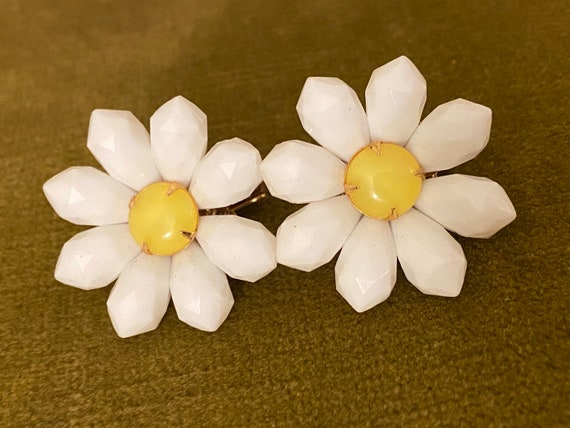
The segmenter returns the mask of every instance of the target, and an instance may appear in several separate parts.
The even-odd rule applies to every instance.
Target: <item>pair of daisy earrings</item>
[[[178,317],[190,326],[207,331],[216,331],[229,314],[234,302],[226,276],[253,283],[271,272],[279,264],[309,272],[329,262],[340,251],[335,269],[336,289],[357,312],[364,312],[387,299],[395,285],[398,259],[408,281],[425,294],[453,297],[461,292],[467,265],[461,246],[445,229],[467,237],[488,238],[515,219],[517,213],[502,187],[489,179],[457,174],[436,176],[440,172],[471,160],[481,152],[489,140],[492,113],[489,108],[460,98],[439,106],[419,123],[426,98],[426,80],[408,58],[401,56],[374,71],[365,92],[366,112],[353,89],[337,78],[309,77],[302,90],[297,109],[303,127],[320,146],[297,140],[279,143],[263,161],[256,147],[238,137],[216,143],[207,153],[207,115],[181,95],[162,105],[150,119],[150,133],[129,111],[95,110],[90,119],[87,147],[107,172],[90,167],[72,167],[50,178],[42,189],[58,216],[75,224],[97,226],[74,236],[64,244],[55,268],[56,280],[85,290],[104,287],[116,280],[106,305],[114,328],[120,337],[131,337],[157,328],[172,298]],[[274,197],[305,206],[285,219],[275,236],[260,223],[235,215],[238,208],[263,196],[264,184]]]

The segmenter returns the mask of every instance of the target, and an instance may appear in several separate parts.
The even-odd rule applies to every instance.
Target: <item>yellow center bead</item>
[[[190,193],[183,185],[173,182],[158,182],[145,187],[130,201],[129,224],[131,233],[136,242],[141,246],[146,253],[158,255],[172,255],[186,248],[192,240],[197,229],[199,214],[198,208]]]
[[[386,143],[373,143],[356,153],[347,166],[345,173],[345,191],[355,208],[367,216],[380,219],[392,220],[398,218],[412,207],[420,194],[423,180],[423,172],[417,161],[411,153],[399,145]]]

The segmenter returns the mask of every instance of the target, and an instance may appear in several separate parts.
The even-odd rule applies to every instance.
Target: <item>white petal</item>
[[[156,329],[166,311],[170,299],[169,280],[171,257],[152,256],[141,253],[124,269],[112,290],[107,303],[108,311],[114,328],[118,335],[124,338],[144,333]]]
[[[485,147],[489,139],[492,117],[492,111],[487,107],[462,99],[456,99],[437,107],[424,119],[412,136],[406,147],[416,158],[425,171],[439,171],[449,169],[475,158]]]
[[[342,195],[333,198],[311,203],[286,218],[277,231],[277,262],[283,265],[309,272],[329,262],[340,249],[357,223],[361,215],[354,208],[346,196]]]
[[[343,185],[345,164],[324,148],[298,140],[292,140],[276,145],[260,165],[264,181],[273,196],[293,203],[306,203],[325,199],[344,193]]]
[[[202,209],[225,207],[240,201],[248,197],[263,180],[259,168],[261,158],[258,150],[251,144],[238,138],[233,138],[216,144],[197,165],[194,176],[191,183],[190,190],[198,205]]]
[[[309,77],[306,81],[301,93],[297,106],[297,110],[303,127],[317,142],[343,160],[348,161],[360,149],[369,143],[368,126],[364,110],[354,90],[341,80],[337,78],[327,77]]]
[[[498,183],[486,178],[455,174],[435,178],[424,181],[421,194],[415,205],[415,207],[441,224],[447,229],[467,237],[482,238],[488,238],[497,232],[515,219],[516,215],[515,209],[505,191]]]
[[[388,222],[367,217],[362,217],[342,248],[341,252],[335,267],[336,285],[337,290],[357,312],[363,312],[386,300],[392,292],[396,279],[397,256],[390,227]]]
[[[92,167],[71,167],[54,176],[43,185],[43,190],[49,202],[60,217],[75,224],[88,225],[104,225],[120,223],[127,223],[129,211],[128,205],[130,200],[135,194],[133,190],[115,180],[104,173]]]
[[[211,332],[217,330],[227,317],[233,305],[234,301],[226,275],[219,269],[211,263],[201,248],[196,242],[192,242],[188,248],[173,256],[170,286],[173,302],[180,320],[198,329]]]
[[[170,181],[176,181],[188,186],[197,163],[204,156],[207,146],[207,119],[205,114],[194,104],[182,96],[177,96],[164,104],[150,117],[151,148],[157,168],[164,179]]]
[[[201,216],[196,237],[199,243],[211,262],[231,277],[250,282],[254,282],[270,273],[276,267],[275,254],[275,238],[261,223],[234,215],[221,215],[217,216]]]
[[[127,264],[140,252],[140,248],[132,238],[127,223],[118,225],[100,226],[77,234],[65,243],[60,254],[55,271],[55,278],[62,283],[86,290],[104,287],[116,279]]]
[[[426,100],[427,89],[425,79],[411,61],[404,55],[378,68],[373,72],[365,92],[367,113],[371,140],[401,144],[405,144],[419,123]]]
[[[457,296],[461,290],[466,270],[466,260],[462,248],[441,225],[413,208],[397,219],[391,222],[392,230],[399,260],[407,279],[424,294],[452,297]]]
[[[132,188],[138,190],[153,182],[160,181],[161,177],[154,164],[149,143],[149,135],[145,128],[131,112],[127,111],[98,109],[93,111],[90,119],[87,146],[93,155],[111,176]]]

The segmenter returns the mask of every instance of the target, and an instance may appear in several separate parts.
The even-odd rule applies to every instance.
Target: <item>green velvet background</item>
[[[182,424],[192,426],[569,426],[570,348],[568,326],[569,68],[569,9],[567,1],[319,1],[147,1],[3,0],[0,9],[0,221],[0,399],[0,426],[122,426]],[[428,99],[424,115],[441,103],[460,96],[492,107],[495,116],[490,143],[479,157],[455,171],[489,177],[504,185],[518,211],[518,220],[489,240],[460,239],[469,262],[463,293],[455,300],[424,296],[408,283],[401,271],[391,299],[364,314],[356,314],[334,289],[334,261],[309,274],[281,267],[254,285],[231,280],[236,304],[218,333],[206,334],[179,322],[172,305],[156,331],[126,340],[116,337],[104,306],[110,288],[87,292],[59,284],[52,275],[62,243],[82,229],[57,218],[43,196],[41,183],[70,165],[97,165],[85,146],[90,111],[96,108],[131,109],[146,125],[155,108],[179,93],[196,103],[208,116],[210,144],[236,135],[249,141],[265,156],[275,144],[287,139],[307,139],[294,109],[305,78],[312,75],[339,76],[362,96],[372,70],[403,53],[410,57],[428,80]],[[242,214],[263,221],[272,232],[295,207],[272,198]]]

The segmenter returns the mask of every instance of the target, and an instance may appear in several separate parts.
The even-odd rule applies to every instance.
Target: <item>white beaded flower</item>
[[[304,271],[311,271],[328,262],[341,250],[335,269],[337,290],[357,312],[365,311],[387,299],[396,281],[396,265],[398,259],[408,280],[423,293],[444,296],[457,296],[461,291],[466,269],[466,260],[461,247],[446,229],[467,237],[488,238],[516,218],[515,209],[501,186],[490,179],[456,174],[434,178],[437,171],[447,170],[472,159],[486,146],[489,138],[492,114],[489,108],[460,98],[439,106],[419,124],[426,97],[426,81],[409,59],[402,56],[375,70],[366,89],[366,113],[354,91],[340,79],[327,77],[310,77],[305,84],[296,107],[303,127],[322,147],[296,140],[283,142],[275,147],[262,163],[261,170],[268,188],[273,196],[295,203],[310,203],[284,220],[277,233],[277,262]]]
[[[250,282],[260,279],[275,268],[275,238],[261,223],[233,215],[201,215],[204,210],[230,206],[249,196],[263,180],[259,168],[262,159],[257,149],[243,140],[235,138],[219,142],[205,155],[207,144],[207,115],[189,101],[179,95],[161,106],[150,119],[150,135],[142,124],[129,111],[95,110],[91,115],[87,146],[108,174],[91,167],[72,167],[52,177],[43,186],[46,197],[59,216],[75,224],[97,226],[76,235],[64,245],[55,268],[55,279],[83,290],[104,287],[117,279],[107,303],[113,326],[120,337],[128,337],[156,329],[165,313],[171,296],[178,316],[185,323],[204,331],[215,331],[228,316],[234,301],[226,276]]]

